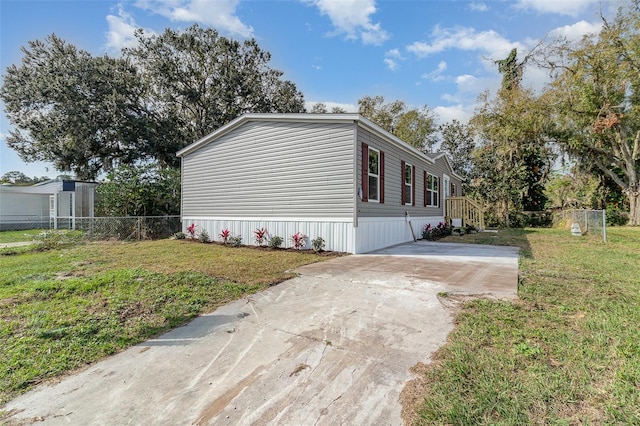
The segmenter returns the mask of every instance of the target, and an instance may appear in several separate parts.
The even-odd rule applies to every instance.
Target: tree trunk
[[[634,226],[640,226],[640,192],[636,191],[629,191],[628,195],[629,199],[630,206],[629,225]]]
[[[509,205],[509,200],[507,199],[506,198],[503,202],[504,214],[505,222],[505,226],[506,228],[510,228]]]

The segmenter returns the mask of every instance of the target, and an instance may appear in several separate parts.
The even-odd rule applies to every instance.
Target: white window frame
[[[403,171],[404,175],[404,179],[403,192],[405,189],[405,187],[409,186],[409,195],[408,200],[405,195],[405,205],[413,205],[413,185],[415,184],[413,181],[413,168],[414,166],[408,163],[405,163],[405,170]],[[408,178],[409,176],[410,181],[411,182],[407,183],[407,168],[409,168],[409,173]]]
[[[440,207],[439,198],[439,186],[435,190],[433,187],[433,182],[439,183],[438,176],[428,173],[427,174],[427,183],[425,191],[428,195],[427,199],[428,199],[427,207]],[[434,192],[436,196],[435,198],[436,202],[435,204],[431,203],[434,198]]]
[[[373,202],[380,203],[380,166],[381,156],[380,151],[374,148],[368,147],[367,164],[368,176],[369,182],[367,182],[367,191],[370,191],[371,186],[370,183],[371,178],[373,177],[378,181],[376,186],[377,190],[375,199],[372,199],[370,193],[366,195],[368,195],[368,201]],[[376,174],[371,172],[370,164],[369,160],[371,151],[377,152],[378,158],[378,173]]]

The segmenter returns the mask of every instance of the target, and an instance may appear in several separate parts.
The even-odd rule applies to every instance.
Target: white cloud
[[[436,82],[437,81],[441,81],[445,78],[442,74],[447,68],[447,64],[445,61],[441,61],[436,69],[428,73],[423,74],[421,78],[426,79]]]
[[[459,93],[466,93],[471,94],[475,97],[480,93],[486,90],[490,90],[491,92],[495,92],[501,84],[501,77],[497,72],[492,75],[484,77],[478,77],[466,74],[458,76],[455,80],[457,87]]]
[[[396,71],[399,67],[398,63],[393,59],[389,58],[386,58],[385,57],[384,62],[388,69],[392,71]]]
[[[372,23],[371,17],[376,11],[375,0],[306,0],[307,3],[316,6],[322,15],[328,16],[335,28],[335,34],[344,34],[347,39],[361,39],[364,44],[380,45],[385,41],[389,39],[389,34],[381,27],[380,23]]]
[[[599,0],[518,0],[516,7],[525,10],[531,10],[543,13],[547,13],[564,15],[575,16],[587,9],[590,5],[597,4],[601,1]]]
[[[384,62],[388,69],[392,71],[396,71],[399,67],[399,63],[397,62],[404,60],[404,58],[401,54],[399,50],[397,49],[392,49],[386,52],[385,53],[385,57]]]
[[[433,108],[433,112],[435,113],[438,124],[444,124],[456,119],[463,123],[467,123],[474,114],[475,104],[459,104],[451,106],[437,106]]]
[[[414,42],[406,47],[407,51],[412,53],[419,57],[424,57],[450,49],[455,49],[467,51],[478,51],[486,53],[496,57],[506,57],[509,52],[514,48],[522,48],[521,43],[515,42],[511,42],[493,30],[478,32],[473,28],[463,27],[458,27],[446,29],[436,26],[431,35],[432,42]]]
[[[106,34],[107,40],[105,47],[111,53],[118,54],[123,47],[134,47],[138,44],[134,34],[138,27],[130,14],[124,10],[122,4],[118,4],[118,11],[117,15],[107,15],[106,19],[108,24],[109,29]],[[145,33],[151,35],[156,34],[152,31],[145,28]]]
[[[399,50],[400,49],[395,48],[394,49],[388,50],[385,54],[386,57],[392,58],[403,59],[403,58]]]
[[[469,5],[469,10],[479,12],[485,12],[489,9],[487,5],[483,2],[471,2]]]
[[[550,75],[549,70],[535,66],[531,66],[527,67],[523,75],[523,86],[532,88],[535,91],[539,91],[543,89],[546,84],[550,83],[551,79]]]
[[[548,34],[552,37],[563,37],[571,41],[579,41],[584,35],[593,34],[598,34],[601,30],[603,26],[602,22],[590,23],[582,20],[571,25],[568,25],[551,30]]]
[[[223,32],[247,38],[253,36],[253,28],[243,23],[236,15],[236,10],[239,3],[239,0],[152,0],[139,0],[135,3],[137,7],[166,17],[173,21],[184,22],[195,22],[211,26]]]

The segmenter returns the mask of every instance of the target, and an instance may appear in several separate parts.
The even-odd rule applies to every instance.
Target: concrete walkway
[[[111,357],[55,384],[42,386],[10,402],[4,409],[12,414],[9,421],[52,424],[254,425],[276,424],[295,425],[398,425],[402,423],[399,395],[406,382],[412,378],[409,368],[420,361],[425,362],[434,351],[443,344],[453,327],[451,315],[438,299],[438,292],[452,292],[510,298],[516,297],[518,262],[517,248],[419,242],[399,246],[366,255],[347,256],[299,268],[300,276],[267,290],[227,305],[184,326]]]
[[[28,241],[30,242],[20,242],[4,243],[0,243],[0,249],[18,247],[32,245],[37,244],[32,241]]]

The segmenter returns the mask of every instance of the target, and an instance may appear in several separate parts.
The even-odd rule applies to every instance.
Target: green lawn
[[[19,242],[25,242],[32,241],[35,236],[43,232],[49,230],[37,229],[29,229],[31,230],[9,231],[0,231],[0,244],[6,243]]]
[[[291,269],[328,258],[306,252],[280,251],[228,247],[184,241],[160,240],[134,243],[94,243],[47,251],[20,251],[13,255],[0,255],[0,382],[0,405],[40,382],[67,373],[188,321],[200,313],[211,311],[221,304],[236,299],[292,277]]]
[[[417,424],[469,425],[474,424],[552,424],[565,425],[588,424],[640,424],[640,228],[609,228],[607,244],[597,237],[572,237],[567,229],[536,229],[500,231],[498,235],[486,233],[461,237],[450,237],[445,240],[516,245],[521,247],[519,300],[512,302],[477,300],[465,303],[456,317],[456,326],[447,345],[438,352],[430,365],[418,367],[422,379],[411,384],[422,396],[412,421]]]

